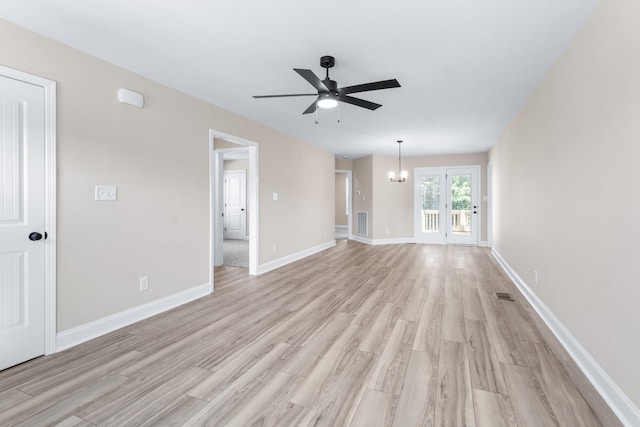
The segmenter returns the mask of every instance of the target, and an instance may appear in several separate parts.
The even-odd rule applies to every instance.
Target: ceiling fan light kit
[[[320,95],[317,102],[317,106],[320,108],[326,109],[335,108],[338,104],[336,97],[331,94],[324,94]]]
[[[265,95],[254,96],[254,98],[272,98],[285,97],[316,96],[316,99],[302,114],[309,114],[314,112],[319,108],[334,108],[341,102],[353,105],[371,110],[375,110],[383,105],[350,96],[350,94],[362,92],[401,87],[396,79],[392,79],[339,88],[337,82],[329,78],[329,68],[335,67],[335,60],[333,56],[321,56],[320,64],[326,71],[326,76],[322,81],[313,71],[306,69],[293,69],[316,89],[317,93],[299,94]]]

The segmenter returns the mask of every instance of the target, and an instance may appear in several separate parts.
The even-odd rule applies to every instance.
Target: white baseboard
[[[293,262],[297,261],[306,257],[336,246],[336,240],[332,240],[317,246],[300,251],[278,259],[259,265],[257,274],[259,275],[273,270]]]
[[[389,238],[387,239],[373,239],[372,242],[373,245],[377,245],[398,244],[415,244],[417,239],[413,238]]]
[[[640,426],[640,411],[599,365],[561,322],[519,276],[496,250],[492,248],[492,254],[532,306],[551,330],[592,384],[625,426]]]
[[[361,243],[372,245],[373,243],[374,242],[370,239],[366,237],[355,235],[353,235],[350,239]]]
[[[61,351],[98,337],[136,322],[166,311],[207,295],[211,293],[212,289],[210,284],[206,283],[172,295],[99,319],[56,334],[56,351]]]
[[[378,239],[371,239],[361,236],[353,235],[351,240],[357,241],[361,243],[372,245],[376,245],[399,244],[413,244],[417,243],[416,238],[400,238]]]
[[[478,244],[479,247],[489,247],[489,245],[488,241],[480,241]]]
[[[338,230],[347,230],[348,228],[348,226],[346,225],[335,225],[335,229]]]

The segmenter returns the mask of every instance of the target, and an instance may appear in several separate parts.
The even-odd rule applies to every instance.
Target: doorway
[[[352,239],[352,234],[352,170],[335,170],[335,240]]]
[[[414,219],[414,232],[417,243],[426,243],[477,245],[479,236],[479,210],[480,166],[469,166],[467,167],[430,168],[415,168]]]
[[[55,351],[55,182],[55,82],[0,66],[0,162],[2,173],[0,184],[0,269],[0,347],[7,350],[0,352],[0,370]]]
[[[247,223],[247,217],[249,213],[246,194],[247,188],[248,151],[244,149],[223,152],[223,210],[222,214],[223,226],[222,264],[226,266],[244,268],[249,268],[249,241]]]
[[[258,268],[258,220],[259,216],[258,191],[258,145],[254,142],[223,133],[211,130],[210,137],[211,159],[210,157],[211,172],[211,283],[214,283],[214,267],[225,265],[225,245],[228,261],[232,251],[244,257],[248,256],[248,266],[245,260],[243,267],[248,267],[248,275],[256,275]],[[225,167],[229,172],[242,170],[245,174],[244,185],[238,175],[234,175],[233,182],[225,182]],[[225,204],[230,202],[234,205],[228,222],[225,216]],[[235,200],[229,200],[227,195],[229,191],[234,192],[230,197]],[[243,198],[240,186],[245,189]]]

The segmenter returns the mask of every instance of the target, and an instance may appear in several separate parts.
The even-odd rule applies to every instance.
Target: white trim
[[[217,163],[219,159],[214,150],[214,139],[211,129],[209,135],[209,255],[209,278],[210,292],[214,292],[214,268],[216,264],[214,257],[216,253],[215,248],[215,238],[214,240],[216,222],[214,216],[217,211],[217,201],[214,195],[217,180],[216,179],[215,172],[219,170]]]
[[[346,225],[335,225],[335,229],[346,230],[348,229],[348,226]]]
[[[51,354],[56,352],[57,287],[56,276],[57,239],[56,226],[57,186],[56,139],[57,134],[56,127],[56,82],[51,80],[0,65],[0,75],[42,87],[44,91],[45,125],[44,131],[45,141],[45,229],[47,236],[45,243],[45,327],[45,333],[44,354]]]
[[[286,256],[260,265],[258,268],[258,274],[263,274],[267,272],[271,271],[283,266],[320,252],[336,246],[336,240],[331,240],[331,241],[324,243],[320,245],[303,250]]]
[[[493,207],[492,203],[493,199],[493,161],[489,161],[487,165],[487,201],[486,205],[487,219],[487,245],[492,247],[493,237]]]
[[[354,234],[350,239],[351,240],[352,240],[365,244],[373,245],[373,243],[372,239]]]
[[[418,243],[416,239],[411,237],[399,238],[377,239],[372,239],[361,236],[354,235],[351,240],[370,245],[377,245],[400,244],[414,244]]]
[[[223,231],[222,220],[215,220],[221,218],[222,203],[221,202],[223,181],[222,177],[223,163],[222,154],[226,152],[241,151],[248,151],[249,164],[248,199],[251,210],[248,227],[249,241],[249,275],[258,275],[259,243],[259,161],[258,143],[212,129],[209,130],[210,146],[214,153],[210,160],[210,167],[213,177],[213,184],[210,190],[210,196],[213,200],[213,211],[211,216],[210,237],[213,242],[211,246],[211,272],[213,276],[214,265],[220,265],[220,254],[222,250]],[[216,137],[245,147],[213,150]]]
[[[591,356],[578,341],[534,292],[530,288],[510,266],[497,250],[492,249],[491,253],[514,283],[564,347],[584,374],[625,426],[640,426],[640,411]]]
[[[488,241],[480,241],[478,244],[479,247],[489,247],[489,245]]]
[[[372,245],[378,245],[399,244],[416,244],[417,242],[415,238],[388,238],[386,239],[373,239],[371,242]]]
[[[64,350],[137,322],[177,307],[207,295],[211,294],[211,286],[209,282],[166,297],[90,322],[59,333],[56,338],[57,342],[56,346],[58,351]]]

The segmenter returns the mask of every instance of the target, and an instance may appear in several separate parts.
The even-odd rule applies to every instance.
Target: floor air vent
[[[496,292],[495,294],[497,299],[502,300],[510,301],[514,301],[514,300],[510,293],[502,292]]]

